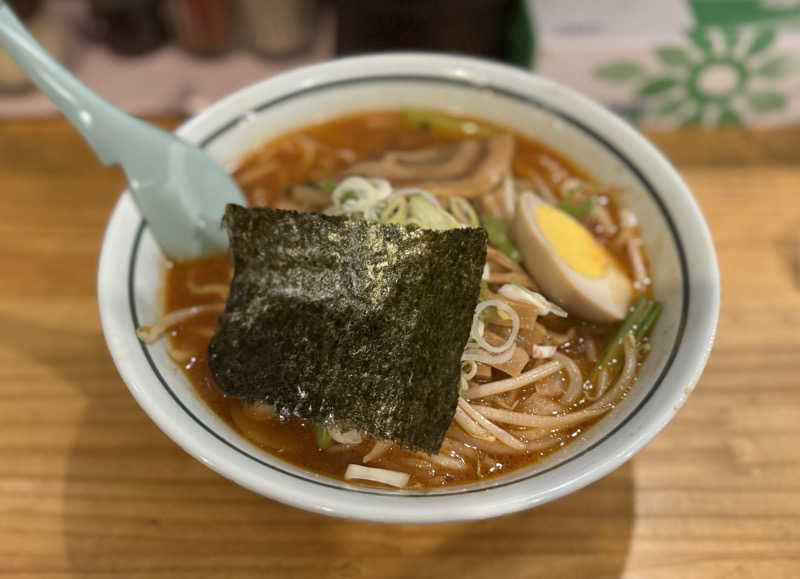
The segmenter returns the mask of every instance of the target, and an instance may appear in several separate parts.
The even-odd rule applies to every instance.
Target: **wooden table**
[[[771,577],[800,577],[800,289],[796,261],[800,211],[800,132],[746,134],[741,132],[665,134],[652,136],[675,161],[705,210],[717,245],[723,277],[723,306],[718,340],[703,379],[677,418],[642,452],[611,475],[577,493],[537,509],[484,522],[430,526],[388,526],[343,521],[303,512],[262,498],[222,478],[189,457],[156,428],[136,404],[115,371],[103,342],[95,300],[95,274],[102,232],[123,181],[118,170],[102,168],[72,130],[61,121],[3,123],[0,133],[0,548],[0,577],[369,577]]]

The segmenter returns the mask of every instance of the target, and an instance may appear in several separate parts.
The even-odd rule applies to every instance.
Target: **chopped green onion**
[[[486,322],[491,318],[491,313],[489,309],[491,306],[484,308],[477,316],[478,320],[485,323]]]
[[[593,195],[581,201],[577,202],[573,202],[567,199],[561,201],[555,205],[559,209],[567,213],[579,221],[583,221],[590,213],[595,203],[595,196]]]
[[[603,367],[614,361],[614,365],[617,364],[623,349],[622,342],[626,334],[633,332],[637,345],[647,336],[663,310],[663,303],[640,296],[629,313],[619,326],[614,336],[600,357],[589,379],[594,383]]]
[[[430,229],[441,230],[452,229],[458,227],[458,223],[453,216],[434,204],[423,195],[412,194],[408,199],[408,206],[409,214],[418,220],[425,227]]]
[[[344,203],[351,200],[355,200],[358,199],[358,195],[355,192],[351,191],[347,191],[342,194],[342,195],[340,199],[340,203]]]
[[[416,109],[407,109],[404,114],[406,120],[411,123],[434,130],[449,132],[455,132],[473,136],[488,137],[493,135],[496,131],[484,125],[469,121],[426,110]]]
[[[640,296],[632,309],[620,324],[614,336],[605,349],[597,363],[591,377],[592,381],[594,382],[601,369],[613,359],[618,359],[622,351],[622,341],[625,335],[641,322],[644,318],[649,308],[649,300],[643,296]]]
[[[329,432],[325,426],[314,424],[315,434],[315,438],[318,448],[323,450],[327,448],[332,444],[333,440]]]
[[[636,331],[635,336],[637,343],[641,342],[649,333],[654,325],[657,321],[663,309],[663,304],[657,301],[652,303],[652,305]]]
[[[515,282],[509,284],[505,284],[498,290],[498,294],[513,300],[517,301],[530,303],[536,307],[540,315],[544,316],[552,314],[564,318],[568,317],[568,312],[556,304],[551,302],[541,294],[531,290]]]
[[[508,237],[506,224],[501,220],[485,214],[482,218],[482,223],[487,232],[489,243],[504,253],[515,262],[519,263],[523,260],[520,252]]]
[[[481,280],[480,285],[480,291],[478,301],[484,301],[490,298],[489,293],[488,284],[485,280]]]
[[[325,180],[317,183],[316,185],[317,187],[326,191],[332,193],[336,186],[336,182],[329,180]]]
[[[480,227],[480,221],[476,212],[472,205],[467,199],[457,196],[453,196],[448,199],[448,207],[451,214],[461,223],[475,228]]]
[[[405,198],[401,197],[397,197],[390,202],[385,209],[382,210],[379,215],[379,220],[384,223],[391,224],[403,224],[407,218],[407,202]]]

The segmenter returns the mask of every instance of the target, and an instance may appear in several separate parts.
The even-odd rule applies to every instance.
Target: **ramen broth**
[[[434,130],[423,124],[411,123],[402,111],[368,113],[334,120],[275,138],[247,157],[234,173],[252,206],[319,210],[325,196],[317,191],[295,196],[289,195],[290,187],[325,180],[338,181],[341,172],[357,161],[389,150],[409,150],[454,142],[468,138],[463,132]],[[369,438],[352,445],[336,443],[324,450],[320,449],[312,422],[294,417],[271,416],[268,407],[251,406],[225,395],[216,385],[208,367],[207,350],[219,312],[201,314],[173,327],[170,332],[170,356],[180,365],[200,396],[228,424],[261,448],[295,465],[337,479],[343,479],[348,464],[359,464],[376,442]],[[460,439],[447,438],[441,452],[457,462],[443,466],[428,460],[425,455],[394,446],[368,465],[410,473],[409,488],[434,488],[483,480],[534,463],[578,437],[603,415],[554,433],[553,444],[518,454],[508,454],[497,441],[476,447]],[[224,301],[233,272],[227,254],[189,262],[169,262],[166,268],[165,311]],[[556,193],[569,180],[590,181],[587,173],[559,155],[531,139],[515,134],[516,150],[512,164],[515,178],[534,179]],[[589,375],[618,324],[592,324],[548,315],[542,322],[555,334],[568,332],[568,341],[557,350],[574,360],[584,376]],[[625,249],[613,244],[607,224],[596,223],[590,228],[600,242],[606,244],[633,279]],[[618,226],[612,189],[604,189],[601,194],[606,211]],[[512,408],[536,389],[528,386],[502,402]],[[498,380],[508,376],[494,368],[490,376],[476,377],[476,381]],[[562,369],[552,381],[564,383],[567,378]],[[590,404],[584,395],[572,407],[577,408]],[[508,426],[512,435],[523,430]],[[647,293],[647,288],[639,287],[638,293]]]

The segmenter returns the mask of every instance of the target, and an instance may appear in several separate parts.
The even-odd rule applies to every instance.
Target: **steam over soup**
[[[138,328],[140,339],[150,342],[167,333],[170,355],[213,410],[250,441],[282,459],[318,473],[359,484],[408,488],[439,488],[487,479],[531,464],[571,442],[605,414],[635,385],[638,368],[650,349],[648,336],[663,306],[650,298],[651,277],[635,214],[615,202],[615,189],[592,180],[588,173],[533,140],[480,121],[415,110],[368,113],[342,118],[276,138],[248,157],[234,173],[254,209],[238,209],[225,219],[233,241],[246,228],[256,247],[245,250],[262,258],[247,280],[271,279],[268,290],[237,282],[246,278],[239,241],[231,246],[237,274],[228,255],[167,264],[164,317],[152,326]],[[319,306],[315,278],[338,280],[325,289],[328,310],[367,312],[369,330],[334,315],[339,326],[317,332],[301,321]],[[244,320],[243,327],[281,318],[274,310],[278,303],[297,307],[280,328],[271,321],[269,338],[259,342],[246,328],[238,334],[227,324],[231,316]],[[258,346],[238,364],[222,364],[215,356],[249,346]],[[386,274],[381,297],[360,277],[378,267]],[[387,260],[399,246],[425,261]],[[307,256],[332,255],[321,271]],[[443,402],[428,415],[422,409],[429,398]],[[348,240],[326,250],[322,239]],[[363,302],[338,305],[344,293]],[[377,427],[364,418],[371,412],[382,419]],[[307,382],[283,388],[299,376]],[[294,266],[309,261],[311,270]],[[295,212],[321,214],[301,218]],[[355,286],[359,291],[330,289]],[[229,348],[213,346],[223,339]]]

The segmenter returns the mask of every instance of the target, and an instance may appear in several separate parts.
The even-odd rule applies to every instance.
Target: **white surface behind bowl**
[[[112,356],[127,386],[155,422],[183,448],[220,473],[257,492],[295,506],[334,515],[390,522],[429,522],[488,517],[536,505],[580,488],[620,465],[645,444],[671,419],[695,384],[710,351],[719,308],[719,281],[715,255],[705,223],[688,189],[664,158],[627,124],[574,92],[519,70],[474,59],[417,54],[358,57],[302,69],[251,86],[218,103],[177,130],[182,137],[201,144],[229,168],[257,146],[285,132],[348,114],[370,110],[423,107],[460,113],[506,126],[557,150],[601,181],[626,190],[620,201],[639,216],[652,265],[655,297],[665,303],[665,310],[653,336],[653,349],[631,394],[579,440],[537,464],[487,482],[435,491],[385,491],[349,485],[293,467],[252,445],[221,420],[199,399],[179,368],[166,355],[163,343],[144,349],[135,338],[134,326],[157,318],[162,257],[127,193],[121,198],[106,232],[99,271],[99,300],[104,331]]]

